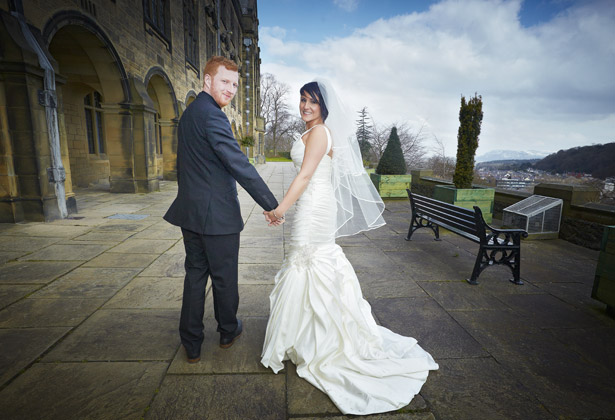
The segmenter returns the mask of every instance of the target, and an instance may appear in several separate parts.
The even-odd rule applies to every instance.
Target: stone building
[[[0,0],[0,222],[43,221],[66,217],[77,210],[76,187],[102,188],[112,192],[137,193],[157,191],[161,179],[176,180],[177,124],[184,110],[202,89],[202,69],[211,55],[223,55],[236,61],[240,69],[240,86],[233,103],[225,108],[235,136],[249,155],[258,159],[263,150],[262,119],[257,116],[260,77],[259,70],[258,25],[256,0]]]

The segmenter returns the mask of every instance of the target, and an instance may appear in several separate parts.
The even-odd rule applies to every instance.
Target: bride
[[[270,296],[270,316],[267,327],[261,363],[277,373],[284,367],[283,361],[289,359],[297,366],[297,374],[328,395],[343,414],[369,414],[395,410],[409,404],[427,379],[428,371],[438,369],[436,362],[413,338],[401,336],[375,323],[369,303],[363,298],[358,280],[352,266],[334,239],[382,226],[384,205],[363,167],[352,119],[344,114],[344,108],[328,82],[318,80],[302,86],[299,107],[302,119],[306,124],[306,132],[292,145],[291,156],[298,173],[278,207],[265,215],[272,225],[283,224],[285,212],[296,202],[296,207],[288,254],[275,278],[275,285]]]

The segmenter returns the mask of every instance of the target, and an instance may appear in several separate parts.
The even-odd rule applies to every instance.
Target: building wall
[[[164,34],[146,18],[145,0],[0,0],[1,23],[13,39],[5,41],[13,48],[24,46],[17,19],[10,12],[21,13],[48,57],[56,72],[57,111],[63,164],[66,171],[66,198],[74,201],[75,195],[72,186],[108,188],[113,192],[145,192],[157,190],[159,179],[176,179],[177,123],[186,107],[203,88],[202,70],[208,58],[218,53],[234,60],[240,68],[240,86],[234,102],[224,109],[239,143],[245,137],[259,138],[257,130],[257,108],[260,78],[256,0],[193,0],[195,16],[196,57],[188,61],[185,43],[186,0],[169,0],[165,13]],[[6,145],[0,173],[5,192],[0,198],[0,221],[49,220],[53,214],[35,204],[39,199],[53,201],[53,180],[47,177],[51,164],[43,130],[45,107],[34,100],[44,88],[42,68],[32,70],[33,52],[23,50],[31,68],[18,81],[14,75],[14,68],[25,65],[24,58],[3,56],[0,63],[0,95],[21,85],[32,99],[29,110],[16,119],[32,126],[27,135],[32,146],[17,148],[20,156],[12,156],[17,130],[11,128],[10,113],[24,108],[10,99],[3,108],[8,127],[2,127]],[[87,91],[98,91],[102,98],[104,143],[104,153],[89,153],[83,99]],[[29,159],[24,153],[31,154],[31,169],[20,174],[14,169],[15,163]],[[20,208],[26,190],[31,202],[27,211]],[[250,158],[260,149],[256,144],[249,151]],[[38,179],[40,186],[30,185]],[[26,176],[28,183],[19,182]]]

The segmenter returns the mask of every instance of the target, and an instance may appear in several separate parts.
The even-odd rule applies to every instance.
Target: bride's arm
[[[320,126],[313,129],[305,138],[305,150],[304,157],[301,168],[298,174],[292,182],[282,201],[274,211],[277,217],[283,216],[290,207],[295,203],[305,190],[318,165],[326,153],[327,145],[327,135],[324,127]]]

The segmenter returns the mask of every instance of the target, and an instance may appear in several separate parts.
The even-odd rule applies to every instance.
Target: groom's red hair
[[[212,56],[207,62],[203,70],[203,75],[208,74],[213,78],[217,74],[219,66],[224,66],[227,70],[234,71],[238,71],[238,67],[235,62],[225,57],[219,56]]]

